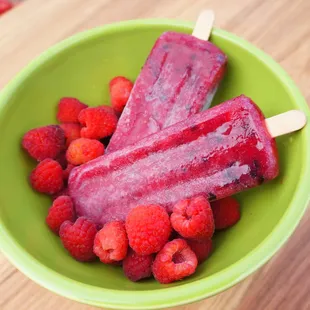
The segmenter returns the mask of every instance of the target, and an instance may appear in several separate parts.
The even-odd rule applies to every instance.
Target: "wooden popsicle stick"
[[[208,41],[211,33],[215,17],[214,12],[213,10],[205,10],[200,13],[198,18],[194,29],[192,35],[197,38],[203,40]]]
[[[272,137],[276,137],[290,133],[299,130],[305,126],[307,122],[307,120],[306,116],[302,111],[296,110],[292,110],[287,112],[286,112],[269,118],[265,120],[267,128]]]

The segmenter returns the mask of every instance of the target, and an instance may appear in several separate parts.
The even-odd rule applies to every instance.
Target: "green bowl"
[[[164,31],[169,30],[191,33],[193,24],[168,20],[145,20],[124,22],[95,29],[76,35],[51,48],[23,70],[2,92],[0,100],[0,160],[1,164],[0,179],[0,247],[15,266],[37,283],[63,296],[92,305],[123,309],[155,309],[184,304],[205,298],[225,290],[243,279],[262,265],[280,248],[293,232],[305,211],[309,199],[310,159],[310,129],[309,125],[301,131],[278,139],[281,172],[277,180],[238,195],[242,206],[242,219],[236,226],[215,235],[215,249],[210,259],[200,266],[195,274],[183,281],[167,285],[161,285],[153,280],[133,283],[125,278],[121,268],[108,266],[98,263],[88,264],[74,261],[62,247],[59,239],[45,226],[45,217],[50,203],[50,199],[31,190],[27,183],[27,177],[35,164],[21,149],[20,144],[22,135],[31,128],[56,122],[55,115],[57,101],[64,96],[73,96],[93,106],[109,103],[108,82],[114,76],[123,75],[132,79],[136,78],[156,38]],[[310,119],[308,108],[303,98],[290,78],[271,58],[245,41],[225,31],[214,29],[211,40],[228,55],[229,62],[227,74],[214,101],[215,104],[243,93],[252,98],[268,117],[292,109],[302,109]]]

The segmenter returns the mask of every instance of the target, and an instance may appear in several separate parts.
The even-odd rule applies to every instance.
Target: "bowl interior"
[[[123,276],[121,268],[108,266],[98,263],[87,264],[74,261],[62,247],[59,239],[45,226],[45,217],[51,202],[49,198],[33,192],[27,182],[28,175],[35,164],[22,150],[20,146],[21,138],[26,131],[34,127],[55,123],[56,105],[60,97],[73,95],[91,106],[109,104],[108,83],[111,78],[117,75],[123,75],[135,80],[155,40],[163,31],[172,30],[190,32],[190,27],[179,25],[140,23],[93,31],[77,40],[68,41],[65,48],[60,47],[45,54],[37,66],[31,65],[15,83],[3,100],[0,118],[0,138],[2,150],[0,154],[1,169],[0,176],[0,215],[3,227],[15,244],[31,256],[38,265],[42,264],[50,270],[62,275],[59,285],[63,286],[70,279],[76,281],[78,286],[85,284],[99,288],[128,291],[164,290],[176,286],[180,287],[203,278],[211,286],[218,273],[235,267],[232,265],[247,256],[269,236],[290,208],[296,208],[292,201],[300,182],[307,151],[306,144],[307,132],[300,132],[277,139],[279,152],[281,172],[277,180],[238,195],[242,206],[242,220],[230,229],[216,234],[214,240],[214,251],[210,259],[199,267],[197,273],[184,281],[165,286],[151,280],[133,284]],[[216,104],[243,93],[251,97],[268,117],[288,110],[301,108],[279,76],[259,57],[248,50],[245,46],[222,31],[214,30],[211,40],[228,55],[229,63],[226,76],[212,104]],[[245,264],[239,272],[241,276],[249,267]],[[252,260],[260,261],[265,259],[253,255]],[[301,216],[302,210],[296,210],[296,218]],[[204,289],[207,296],[208,284]],[[103,295],[98,301],[105,300]]]

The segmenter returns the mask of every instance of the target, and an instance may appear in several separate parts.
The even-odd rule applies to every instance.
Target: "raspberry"
[[[167,243],[159,253],[157,254],[153,264],[152,269],[153,274],[157,281],[163,284],[171,283],[172,282],[183,279],[185,277],[192,275],[195,271],[198,264],[197,258],[195,254],[188,245],[185,240],[181,239],[176,239]]]
[[[24,149],[28,152],[30,156],[39,161],[49,158],[55,159],[65,148],[65,138],[64,131],[57,125],[51,125],[47,126],[36,128],[29,131],[25,134],[22,140],[22,145]]]
[[[80,124],[76,123],[63,123],[65,124],[60,124],[60,126],[63,130],[66,138],[66,146],[69,147],[70,143],[74,140],[80,138],[80,134],[81,128]]]
[[[57,120],[62,123],[78,123],[78,116],[80,112],[84,109],[88,107],[87,105],[79,101],[78,99],[69,97],[65,97],[60,100],[58,106]]]
[[[30,182],[33,188],[34,189],[39,192],[48,194],[52,195],[62,190],[63,186],[63,171],[60,165],[57,161],[50,159],[45,159],[37,165],[37,166],[32,172],[30,176]]]
[[[212,249],[212,241],[211,239],[199,240],[189,239],[187,240],[186,240],[188,244],[192,250],[196,255],[199,264],[203,262],[208,258],[211,253]]]
[[[80,138],[73,141],[72,142],[69,147],[66,154],[66,157],[69,163],[73,165],[78,165],[83,164],[104,154],[104,148],[103,144],[96,140],[84,138]]]
[[[126,257],[128,248],[128,239],[127,237],[124,223],[119,221],[115,221],[106,224],[96,235],[94,242],[94,246],[93,249],[95,254],[99,257],[100,261],[104,263],[109,264],[123,260]]]
[[[151,277],[152,275],[152,271],[153,255],[139,255],[132,250],[130,249],[126,257],[123,262],[123,271],[127,278],[134,282],[138,281],[142,279]]]
[[[116,112],[120,114],[123,110],[127,102],[133,87],[133,83],[125,77],[119,76],[112,79],[109,84],[111,102],[113,107]]]
[[[90,261],[95,259],[96,257],[93,251],[93,245],[95,236],[97,232],[96,225],[84,217],[81,217],[76,220],[74,224],[70,221],[66,221],[61,225],[59,233],[62,242],[65,249],[70,253],[72,257],[79,261]]]
[[[131,210],[127,216],[126,221],[126,230],[128,235],[129,243],[131,247],[137,254],[142,255],[146,255],[158,252],[165,244],[168,240],[171,232],[171,228],[168,214],[165,209],[158,205],[143,205],[135,208]]]
[[[72,170],[72,169],[76,166],[69,163],[66,168],[67,169],[63,170],[63,177],[64,181],[67,181]]]
[[[9,2],[11,1],[5,0],[0,0],[0,15],[1,15],[13,8],[13,3]]]
[[[55,199],[51,207],[48,212],[48,214],[46,218],[46,222],[50,229],[56,233],[58,233],[61,225],[64,221],[74,221],[75,217],[74,212],[74,208],[72,199],[68,196],[60,196],[56,199]]]
[[[78,119],[83,126],[87,126],[81,129],[81,137],[92,139],[100,139],[112,135],[116,128],[117,122],[118,121],[117,116],[105,107],[97,107],[93,108],[88,108],[80,112]]]
[[[227,228],[235,224],[239,221],[240,217],[240,207],[238,202],[235,198],[231,197],[228,197],[223,199],[212,202],[211,205],[213,213],[215,225],[215,229],[219,230]]]
[[[187,238],[211,238],[214,232],[214,223],[212,210],[208,201],[204,196],[198,196],[191,199],[185,199],[180,201],[174,206],[172,215],[171,216],[171,222],[172,226],[182,237]]]

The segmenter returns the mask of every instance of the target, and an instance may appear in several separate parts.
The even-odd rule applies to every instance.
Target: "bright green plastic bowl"
[[[242,220],[230,229],[216,234],[214,241],[215,249],[209,260],[200,266],[194,275],[183,281],[168,285],[161,285],[153,280],[132,283],[123,276],[121,268],[108,266],[99,263],[87,264],[74,261],[62,247],[60,241],[44,224],[50,199],[31,190],[27,183],[27,178],[35,163],[21,150],[20,143],[22,135],[31,128],[56,122],[55,115],[57,101],[64,96],[74,96],[91,105],[108,104],[108,80],[117,75],[124,75],[132,79],[136,78],[155,40],[163,31],[172,30],[191,33],[192,24],[167,20],[145,20],[124,22],[95,29],[79,34],[51,48],[22,71],[2,92],[0,100],[0,164],[0,247],[15,266],[32,279],[43,286],[63,296],[91,305],[125,309],[152,309],[168,307],[196,301],[218,293],[239,282],[266,262],[283,244],[293,232],[305,211],[309,199],[310,159],[310,126],[305,127],[302,131],[278,139],[281,172],[277,180],[238,195],[242,206]],[[301,109],[310,117],[307,105],[295,85],[284,71],[268,56],[245,41],[222,30],[214,29],[211,39],[228,55],[229,63],[226,77],[219,90],[214,103],[218,103],[243,93],[252,98],[260,107],[267,117],[292,109]]]

